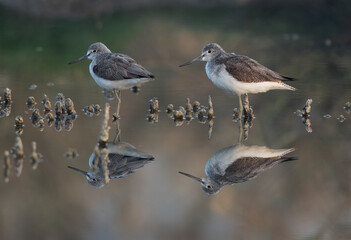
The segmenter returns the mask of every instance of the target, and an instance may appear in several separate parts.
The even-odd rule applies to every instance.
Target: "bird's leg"
[[[241,144],[242,143],[243,131],[243,120],[241,119],[239,119],[239,131],[238,144]]]
[[[116,102],[117,106],[116,111],[117,118],[119,118],[119,114],[121,99],[121,94],[120,90],[115,89],[112,91],[114,91],[116,98]]]
[[[243,132],[243,124],[242,120],[243,116],[243,106],[241,96],[240,94],[238,95],[239,99],[239,133],[238,144],[241,144],[242,140]]]
[[[239,109],[240,109],[239,114],[239,118],[241,121],[243,114],[243,106],[241,96],[240,94],[238,95],[239,99]]]
[[[119,114],[121,101],[121,94],[120,90],[115,89],[112,91],[114,91],[116,98],[116,129],[116,133],[113,142],[114,143],[120,142],[120,129],[119,118],[120,118]]]
[[[117,119],[116,122],[116,132],[113,142],[113,144],[115,144],[119,142],[120,142],[120,135],[121,131],[120,128],[119,119]]]
[[[250,109],[248,95],[246,92],[244,100],[244,111],[243,115],[244,113],[244,118],[248,118],[249,116],[249,107]]]

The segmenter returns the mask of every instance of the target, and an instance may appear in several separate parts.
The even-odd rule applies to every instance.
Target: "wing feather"
[[[293,80],[293,78],[285,77],[278,73],[271,70],[254,60],[246,56],[231,54],[225,58],[218,60],[225,65],[227,71],[239,81],[244,82],[265,82],[269,81],[278,82],[290,80]]]
[[[237,160],[230,166],[226,169],[226,172],[224,177],[228,182],[235,183],[244,182],[252,179],[262,172],[284,161],[284,158],[280,157],[267,158],[253,157],[244,157]]]
[[[106,53],[101,55],[97,57],[95,66],[93,68],[94,73],[98,76],[104,79],[113,81],[118,80],[130,79],[139,78],[154,78],[153,74],[140,65],[136,63],[136,61],[130,57],[124,54]]]

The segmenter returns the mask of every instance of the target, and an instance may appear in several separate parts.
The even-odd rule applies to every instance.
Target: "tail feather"
[[[282,75],[279,75],[283,78],[282,81],[295,81],[298,79],[290,77]]]
[[[286,157],[282,158],[282,159],[281,163],[286,162],[298,160],[298,158],[296,157]]]

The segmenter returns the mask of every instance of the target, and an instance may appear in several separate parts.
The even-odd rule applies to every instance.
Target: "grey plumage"
[[[276,82],[285,81],[291,81],[295,79],[289,78],[271,70],[252,59],[246,56],[241,55],[229,54],[224,54],[216,59],[214,63],[220,64],[224,64],[227,71],[239,81],[244,82],[265,82],[272,81]]]
[[[180,67],[188,65],[196,61],[203,61],[207,62],[206,67],[206,73],[210,80],[217,86],[223,89],[240,95],[246,93],[254,93],[265,92],[269,90],[276,89],[294,90],[296,89],[284,83],[284,81],[291,81],[295,79],[287,77],[269,69],[256,61],[246,56],[240,55],[233,53],[228,53],[221,48],[217,43],[210,43],[203,48],[200,56],[190,61],[180,65]]]
[[[218,44],[214,43],[210,43],[205,46],[202,51],[208,53],[213,54],[212,61],[216,65],[224,64],[227,71],[230,74],[240,82],[258,82],[273,81],[277,82],[282,81],[291,81],[296,79],[287,77],[280,74],[272,70],[271,70],[259,63],[255,60],[243,55],[238,55],[234,53],[228,53],[223,50]]]
[[[92,60],[89,69],[90,73],[97,84],[101,87],[105,89],[125,89],[145,83],[154,79],[154,75],[136,62],[134,59],[127,55],[119,53],[112,53],[102,42],[98,42],[90,45],[88,49],[87,54],[76,60],[69,63],[70,64],[78,62],[87,59]]]
[[[208,161],[205,168],[206,177],[202,178],[198,178],[183,172],[179,172],[182,174],[200,182],[203,191],[209,194],[214,194],[219,192],[222,187],[236,183],[240,183],[251,180],[258,176],[259,174],[280,163],[298,159],[294,157],[283,157],[287,154],[294,151],[294,148],[286,149],[272,149],[262,146],[233,145],[222,149],[216,152]]]
[[[241,118],[243,114],[243,109],[241,95],[243,94],[256,93],[260,93],[275,89],[296,91],[296,89],[283,82],[294,80],[293,78],[287,77],[271,70],[252,59],[246,56],[237,55],[234,53],[226,53],[217,43],[210,43],[203,48],[201,55],[179,66],[185,66],[197,61],[203,61],[207,62],[205,67],[208,78],[218,87],[226,91],[237,94],[239,98],[240,111],[239,116]]]
[[[123,178],[133,173],[138,169],[142,167],[148,163],[154,160],[154,157],[138,150],[132,145],[128,143],[124,142],[119,142],[115,144],[109,143],[107,146],[109,154],[108,154],[110,162],[108,164],[109,171],[109,175],[110,179],[119,178]],[[89,160],[89,164],[92,169],[94,164],[93,161],[95,157],[95,153],[92,154]],[[101,161],[97,167],[102,168]]]
[[[221,175],[214,172],[211,177],[217,181],[228,184],[239,183],[251,180],[264,171],[280,163],[297,159],[293,157],[288,158],[279,156],[279,157],[266,158],[254,157],[245,157],[237,159],[234,163],[227,168],[224,175]]]
[[[122,178],[126,177],[133,173],[138,169],[143,167],[150,162],[154,160],[154,157],[148,154],[142,152],[138,150],[130,144],[125,142],[120,142],[115,144],[109,142],[107,145],[109,162],[107,166],[109,175],[108,176],[109,179]],[[94,161],[95,157],[95,153],[93,152],[89,160],[89,164],[91,171],[87,172],[74,167],[69,166],[69,168],[78,172],[86,176],[88,183],[92,186],[98,188],[105,186],[105,177],[103,167],[101,161],[99,161],[97,171],[93,171]]]
[[[128,56],[124,54],[114,53],[102,53],[97,56],[93,69],[94,73],[98,76],[106,80],[110,80],[112,81],[128,79],[143,78],[154,78],[154,75],[138,64],[137,64],[135,60]]]

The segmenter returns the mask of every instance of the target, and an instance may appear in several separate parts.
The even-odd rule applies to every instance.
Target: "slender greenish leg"
[[[241,119],[239,119],[239,133],[238,144],[241,144],[242,143],[243,131],[243,120]]]
[[[120,128],[119,119],[117,119],[116,122],[116,132],[113,142],[115,144],[118,142],[120,142],[120,135],[121,131]]]
[[[243,106],[241,96],[240,94],[238,95],[239,99],[239,133],[238,144],[241,144],[242,140],[243,132],[243,124],[242,120],[243,116]]]
[[[114,91],[116,98],[116,113],[117,117],[116,124],[116,133],[113,142],[114,144],[118,142],[120,142],[120,136],[121,130],[120,132],[119,116],[121,115],[119,115],[121,100],[121,94],[120,90],[115,89],[112,91]]]
[[[248,94],[246,93],[244,97],[244,115],[247,119],[249,117],[248,114],[249,116],[249,111],[250,107],[249,103]]]
[[[240,106],[239,110],[240,108],[239,114],[239,118],[241,121],[243,114],[243,106],[241,96],[240,94],[238,95],[239,99],[239,108]]]
[[[116,102],[117,106],[116,111],[117,117],[119,117],[120,106],[121,102],[121,94],[120,90],[114,89],[114,91],[116,98]]]

